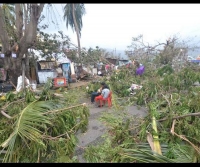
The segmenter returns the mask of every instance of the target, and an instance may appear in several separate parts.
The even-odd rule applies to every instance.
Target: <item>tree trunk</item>
[[[0,39],[2,42],[2,51],[5,55],[4,62],[4,68],[8,73],[9,78],[16,86],[17,84],[17,80],[20,75],[22,75],[22,59],[24,54],[27,54],[29,47],[30,49],[33,45],[34,46],[37,33],[38,20],[41,15],[43,8],[45,4],[29,4],[23,5],[24,10],[22,10],[22,4],[15,4],[15,8],[16,22],[15,22],[17,41],[15,41],[14,45],[10,46],[10,37],[9,37],[6,29],[6,25],[4,19],[3,11],[1,5],[0,8]],[[27,56],[26,58],[26,74],[25,74],[27,78],[30,78],[29,73],[29,60]],[[16,58],[12,58],[12,53],[16,53]],[[21,29],[24,28],[24,30]]]
[[[22,90],[24,90],[25,86],[25,60],[22,60]]]
[[[79,34],[79,30],[76,20],[75,11],[75,7],[73,3],[72,5],[72,9],[73,13],[72,11],[74,23],[75,25],[75,29],[77,38],[78,46],[78,50],[79,60],[81,64],[82,67],[82,62],[81,51],[80,38]]]

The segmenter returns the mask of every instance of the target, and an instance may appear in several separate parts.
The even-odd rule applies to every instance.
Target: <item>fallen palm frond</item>
[[[1,144],[1,148],[2,146],[3,148],[8,147],[7,150],[6,154],[3,161],[6,162],[11,162],[12,160],[12,155],[15,144],[17,137],[19,137],[27,144],[28,144],[26,139],[35,141],[42,144],[43,144],[42,140],[42,131],[38,129],[44,126],[44,124],[51,124],[51,123],[48,116],[41,114],[47,110],[50,110],[53,106],[54,104],[50,101],[43,104],[44,103],[37,103],[37,101],[33,101],[35,102],[30,103],[27,107],[23,109],[19,115],[19,116],[15,123],[15,127],[13,132],[8,139]]]
[[[127,159],[128,157],[129,161],[134,161],[138,163],[173,163],[177,162],[173,160],[168,158],[165,156],[158,154],[157,153],[152,151],[148,149],[142,149],[136,148],[138,149],[124,149],[124,153],[121,153],[121,155],[122,157]]]
[[[168,145],[163,145],[162,143],[161,147],[164,153],[164,155],[161,155],[154,152],[147,146],[147,143],[143,143],[141,144],[137,144],[135,149],[123,149],[123,154],[122,152],[120,153],[122,161],[123,163],[124,159],[125,159],[129,161],[129,162],[144,163],[190,163],[194,162],[192,153],[192,150],[190,146],[184,145],[175,144],[172,148],[169,148]],[[169,152],[173,152],[173,158],[166,157]]]
[[[44,137],[48,137],[43,133],[45,132],[47,127],[53,125],[52,118],[53,114],[56,112],[60,111],[64,111],[80,106],[85,106],[85,104],[78,105],[71,107],[64,107],[62,103],[58,103],[58,101],[50,101],[52,100],[44,101],[39,101],[37,100],[29,104],[19,113],[15,123],[14,124],[14,129],[12,133],[7,140],[4,141],[1,145],[2,148],[7,150],[3,160],[3,162],[13,162],[13,156],[15,153],[15,145],[17,141],[19,142],[18,138],[19,140],[20,138],[22,143],[25,143],[26,147],[29,147],[30,142],[28,141],[33,141],[39,144],[40,145],[45,145],[44,140],[43,142]],[[61,136],[57,136],[57,138],[61,137],[64,135],[59,135]],[[65,135],[69,135],[65,131]],[[54,138],[56,137],[52,137],[52,139]]]

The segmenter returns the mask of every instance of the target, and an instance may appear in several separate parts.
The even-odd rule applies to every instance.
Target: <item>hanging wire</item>
[[[60,19],[61,24],[63,20],[62,21],[61,16],[57,9],[55,5],[53,6],[58,14],[58,15]],[[61,6],[62,8],[62,4],[60,4]],[[54,14],[55,16],[55,11]],[[57,22],[58,22],[58,21],[57,20]],[[59,25],[59,24],[58,23],[58,25]]]
[[[46,13],[48,25],[50,25],[49,18],[49,3],[47,6]]]
[[[58,23],[62,23],[62,21],[61,16],[59,12],[54,4],[49,4],[46,9],[46,13],[47,19],[49,25],[53,23],[55,27],[55,29],[59,30],[57,29],[59,29],[59,25],[61,25]],[[59,17],[60,20],[59,21],[57,17]]]

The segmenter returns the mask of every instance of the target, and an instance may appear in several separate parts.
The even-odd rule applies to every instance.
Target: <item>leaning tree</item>
[[[84,4],[80,3],[81,4],[76,3],[78,4],[68,3],[70,4],[66,4],[64,8],[64,15],[63,17],[65,21],[66,19],[66,25],[67,29],[69,24],[74,32],[75,29],[75,31],[77,36],[78,48],[78,54],[79,60],[82,64],[81,55],[81,47],[80,43],[81,31],[83,25],[82,22],[82,16],[86,13]]]
[[[7,12],[8,14],[7,8],[8,4],[4,4],[0,6],[0,38],[2,45],[2,52],[4,55],[4,69],[8,72],[9,76],[9,79],[15,84],[17,84],[17,78],[21,75],[22,71],[21,66],[22,68],[22,59],[24,59],[26,63],[28,59],[27,52],[28,54],[28,49],[35,45],[37,34],[37,29],[41,15],[42,12],[45,5],[46,4],[9,4],[13,9],[10,13],[13,18],[14,19],[10,19],[9,20]],[[16,57],[11,56],[16,53]]]

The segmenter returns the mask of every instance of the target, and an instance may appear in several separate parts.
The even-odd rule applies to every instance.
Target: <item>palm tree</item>
[[[81,50],[80,41],[82,25],[83,25],[82,22],[82,16],[86,13],[84,4],[80,3],[81,4],[71,4],[69,3],[65,5],[64,10],[64,20],[66,20],[66,25],[67,29],[69,24],[74,32],[75,29],[75,31],[77,36],[78,48],[78,52],[80,63],[81,61]]]

